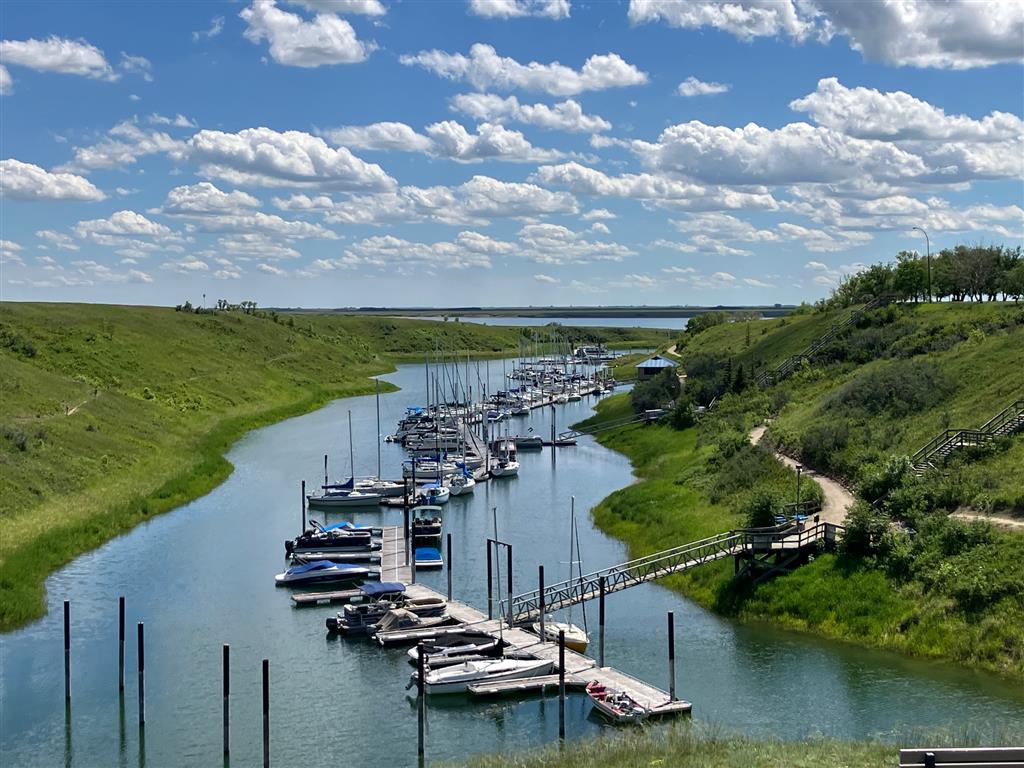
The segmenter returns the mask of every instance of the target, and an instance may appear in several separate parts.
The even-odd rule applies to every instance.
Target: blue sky
[[[247,3],[5,3],[0,6],[0,244],[3,299],[169,304],[222,297],[279,306],[768,303],[818,299],[849,270],[925,245],[913,225],[927,228],[933,251],[961,242],[1021,243],[1024,230],[1024,4],[1016,2],[839,2],[832,0],[681,1],[477,0],[427,3],[378,0],[251,0]]]

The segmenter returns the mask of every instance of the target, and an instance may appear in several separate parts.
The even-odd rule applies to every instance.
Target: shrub
[[[878,554],[882,544],[883,537],[889,529],[890,519],[885,513],[866,503],[858,502],[850,511],[847,517],[845,532],[840,542],[840,550],[845,554],[855,557],[872,557]]]
[[[696,421],[693,408],[693,402],[689,397],[681,396],[677,400],[670,415],[670,422],[672,427],[678,430],[683,430],[691,427],[695,425]]]
[[[646,411],[664,407],[680,395],[680,386],[679,379],[674,368],[666,368],[655,376],[647,380],[639,382],[633,388],[631,397],[634,413],[642,413]]]
[[[761,488],[755,491],[748,501],[743,511],[748,527],[766,527],[774,525],[776,515],[785,503],[783,499],[773,491]]]
[[[900,360],[861,373],[842,386],[823,403],[823,410],[860,410],[868,414],[875,415],[885,412],[897,418],[926,409],[943,401],[956,389],[956,382],[933,362],[926,360]]]
[[[847,446],[849,439],[849,424],[842,419],[815,425],[808,428],[800,438],[800,454],[809,465],[820,467],[833,467],[837,461],[836,454]]]

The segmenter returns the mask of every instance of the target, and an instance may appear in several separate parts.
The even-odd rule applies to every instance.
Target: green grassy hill
[[[732,565],[721,561],[666,580],[668,585],[727,615],[773,623],[857,643],[954,660],[1020,677],[1024,671],[1024,534],[999,532],[982,523],[968,524],[947,516],[964,508],[1024,518],[1024,434],[988,448],[961,452],[939,470],[916,479],[903,460],[945,427],[978,427],[1024,392],[1024,307],[994,304],[895,305],[871,312],[790,378],[765,390],[752,385],[751,364],[773,366],[804,347],[846,313],[820,312],[776,320],[720,325],[683,337],[678,353],[690,377],[686,390],[719,400],[695,427],[678,430],[669,425],[631,426],[598,434],[601,442],[630,456],[641,482],[610,495],[593,513],[601,528],[627,541],[634,557],[740,526],[794,498],[795,477],[778,463],[767,446],[780,446],[809,466],[847,479],[866,500],[882,499],[877,509],[863,502],[850,517],[844,549],[753,589],[732,580]],[[593,422],[618,418],[632,409],[626,395],[605,400]],[[764,445],[755,448],[746,441],[750,428],[767,419],[771,422]]]
[[[399,319],[231,312],[196,314],[160,308],[93,305],[0,304],[0,597],[0,629],[12,628],[39,615],[44,608],[42,580],[54,569],[152,515],[172,508],[215,487],[232,469],[222,456],[234,440],[253,427],[313,409],[329,399],[371,391],[370,375],[392,370],[392,360],[417,359],[438,347],[481,356],[513,353],[531,329]],[[648,346],[664,339],[644,329],[561,329],[579,340]]]

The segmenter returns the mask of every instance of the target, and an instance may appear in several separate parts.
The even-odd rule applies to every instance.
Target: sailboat
[[[560,632],[564,632],[565,647],[583,654],[589,645],[589,638],[586,630],[572,623],[572,605],[568,610],[568,621],[564,622],[554,621],[545,621],[543,627],[543,640],[558,643]],[[579,544],[575,513],[575,496],[571,500],[570,551],[569,564],[570,568],[569,581],[574,579],[574,563],[579,562],[581,581],[582,579],[582,561],[579,555]],[[538,620],[532,626],[535,633],[541,635],[541,624]],[[585,608],[584,610],[584,623],[586,623]]]
[[[508,477],[517,475],[520,467],[514,450],[510,451],[510,447],[514,446],[514,442],[506,435],[504,442],[504,454],[503,458],[499,460],[497,464],[491,468],[491,475],[494,477]]]
[[[370,507],[379,505],[383,495],[374,491],[355,488],[354,457],[351,411],[348,412],[351,475],[348,483],[335,485],[329,484],[327,469],[327,456],[324,457],[324,484],[320,493],[315,493],[307,496],[310,506],[323,507]]]

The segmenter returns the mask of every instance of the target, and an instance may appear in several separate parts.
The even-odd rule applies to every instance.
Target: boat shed
[[[638,379],[643,380],[651,378],[667,368],[673,368],[677,367],[677,363],[656,355],[636,365]]]

